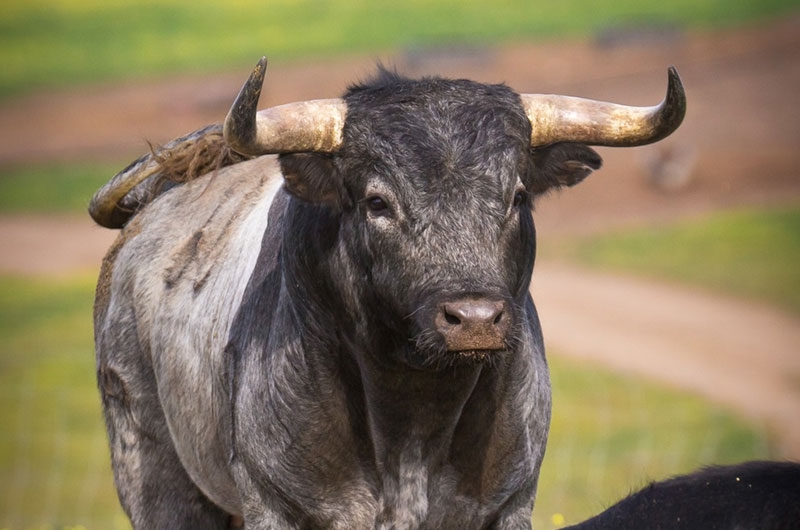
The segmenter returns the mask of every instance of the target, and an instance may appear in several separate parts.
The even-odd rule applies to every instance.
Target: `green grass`
[[[50,164],[0,169],[0,213],[70,213],[85,212],[90,199],[96,190],[106,182],[119,170],[125,167],[125,163],[115,164],[84,163],[86,164]]]
[[[560,513],[566,524],[574,524],[591,516],[649,482],[693,470],[704,465],[732,463],[750,459],[767,458],[772,453],[766,432],[745,423],[728,412],[713,406],[700,398],[634,378],[609,373],[601,368],[566,360],[550,355],[554,405],[550,437],[544,461],[534,515],[534,529],[545,530],[559,527],[554,521]]]
[[[771,209],[750,209],[711,214],[703,218],[681,222],[670,226],[646,228],[549,245],[543,252],[543,256],[575,261],[594,267],[599,267],[661,279],[667,279],[765,301],[800,314],[800,204]]]
[[[0,528],[25,530],[37,528],[58,529],[80,524],[88,528],[111,529],[126,528],[114,492],[97,394],[95,390],[91,322],[93,278],[85,278],[60,282],[0,277],[0,422],[5,433],[0,438]]]
[[[60,281],[0,277],[0,424],[5,432],[0,438],[0,529],[19,530],[47,529],[58,530],[80,526],[87,530],[126,529],[127,525],[114,492],[94,375],[91,321],[93,278],[84,277]],[[564,514],[568,522],[587,517],[647,480],[685,471],[700,465],[771,456],[766,434],[700,399],[656,386],[556,358],[551,361],[554,387],[554,419],[542,476],[535,518],[538,529],[554,528],[552,514]]]
[[[482,43],[586,34],[621,24],[654,23],[699,26],[719,26],[782,13],[798,6],[797,0],[643,0],[564,0],[556,3],[543,0],[505,0],[492,3],[489,9],[483,0],[451,0],[398,2],[391,0],[271,0],[241,0],[226,2],[207,0],[107,0],[6,0],[0,13],[0,98],[38,87],[42,87],[163,74],[167,72],[204,71],[250,66],[262,53],[280,61],[301,56],[327,56],[351,52],[377,53],[402,47],[458,42]]]

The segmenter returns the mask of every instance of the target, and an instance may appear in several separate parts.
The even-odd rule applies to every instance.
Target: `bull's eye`
[[[523,190],[519,190],[514,194],[513,201],[513,207],[517,208],[523,205],[526,201],[527,197],[527,193]]]
[[[388,211],[388,205],[385,199],[376,195],[374,196],[367,197],[366,202],[367,206],[371,212],[376,213],[382,213]]]

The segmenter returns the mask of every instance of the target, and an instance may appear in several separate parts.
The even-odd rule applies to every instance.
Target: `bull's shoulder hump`
[[[275,157],[269,156],[248,161],[213,172],[188,183],[174,187],[160,196],[139,213],[123,231],[123,238],[153,247],[153,251],[162,254],[170,251],[170,247],[181,246],[186,238],[197,238],[224,243],[231,240],[238,230],[246,229],[245,224],[265,224],[271,202],[282,183],[280,169]],[[131,232],[132,237],[125,237],[125,232]]]
[[[268,223],[270,207],[283,182],[276,157],[264,157],[225,168],[165,192],[141,211],[123,231],[120,237],[124,242],[119,248],[113,265],[115,277],[121,281],[139,279],[136,283],[158,298],[174,287],[198,289],[210,281],[218,285],[223,285],[238,278],[247,278],[251,274],[261,248],[261,242]]]

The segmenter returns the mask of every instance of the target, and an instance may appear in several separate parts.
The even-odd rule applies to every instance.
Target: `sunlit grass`
[[[58,281],[0,277],[0,425],[4,425],[4,435],[0,437],[0,528],[23,530],[46,528],[57,530],[80,525],[87,530],[126,529],[127,525],[114,492],[99,401],[95,384],[91,321],[93,278],[85,277]],[[555,358],[551,359],[554,390],[554,417],[541,483],[535,518],[538,530],[553,528],[552,514],[563,513],[568,523],[589,515],[645,481],[692,469],[698,465],[767,457],[771,451],[765,433],[702,400],[627,377],[610,375],[601,369]]]
[[[709,214],[701,218],[683,221],[667,226],[645,228],[577,240],[554,243],[543,250],[545,257],[573,260],[594,267],[599,267],[661,279],[674,280],[745,297],[757,298],[800,313],[800,203],[788,206],[765,209],[749,209]]]
[[[58,282],[2,277],[0,283],[0,423],[5,433],[0,438],[0,528],[26,530],[40,527],[57,529],[80,524],[87,528],[108,529],[125,528],[113,487],[98,397],[95,389],[91,321],[93,279],[88,277]]]
[[[491,9],[481,0],[451,0],[399,2],[388,0],[363,1],[353,0],[290,0],[222,2],[207,0],[122,1],[6,0],[0,13],[0,97],[34,88],[111,79],[151,76],[171,72],[202,71],[247,67],[263,53],[278,61],[303,56],[325,56],[353,52],[381,53],[391,49],[459,42],[476,44],[588,34],[612,26],[628,24],[657,24],[719,26],[784,12],[798,5],[796,0],[752,0],[733,2],[722,0],[675,0],[669,3],[656,0],[599,0],[589,3],[581,0],[545,1],[506,0],[492,3]]]
[[[718,408],[698,397],[633,378],[609,373],[601,367],[582,364],[550,355],[554,407],[550,436],[542,471],[534,516],[534,529],[555,529],[554,515],[560,514],[567,525],[580,522],[649,482],[712,464],[722,464],[769,457],[771,452],[767,431],[746,423],[729,412]]]
[[[126,164],[122,163],[116,165],[92,163],[80,164],[51,164],[27,165],[23,167],[0,169],[0,213],[41,213],[68,212],[73,213],[86,212],[89,201],[96,190]]]

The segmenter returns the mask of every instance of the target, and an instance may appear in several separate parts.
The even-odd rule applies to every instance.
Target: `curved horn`
[[[123,170],[118,173],[95,193],[90,202],[88,209],[90,215],[96,223],[107,228],[121,228],[133,213],[119,206],[128,193],[144,181],[158,174],[159,166],[150,155],[145,155]]]
[[[668,85],[666,97],[659,105],[651,107],[636,107],[560,95],[521,94],[523,105],[532,126],[531,145],[538,146],[567,141],[603,146],[624,147],[638,146],[656,142],[670,135],[682,123],[686,110],[685,92],[676,68],[670,67],[668,71]]]
[[[259,61],[234,102],[226,118],[224,125],[224,136],[227,143],[232,149],[242,154],[254,156],[275,153],[306,152],[336,152],[342,144],[342,130],[346,115],[346,103],[341,99],[313,100],[282,105],[257,112],[257,106],[266,70],[266,58],[262,57]]]

